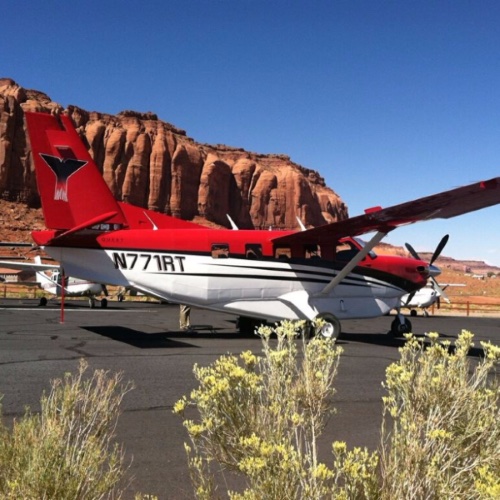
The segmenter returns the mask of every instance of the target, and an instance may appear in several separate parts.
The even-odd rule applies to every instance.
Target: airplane
[[[64,290],[62,284],[62,272],[61,267],[51,264],[42,264],[40,256],[36,256],[34,262],[0,261],[0,267],[12,269],[25,269],[35,271],[37,281],[41,289],[48,293],[59,297],[63,294],[68,297],[87,297],[91,308],[95,308],[96,297],[102,294],[108,295],[105,285],[97,283],[89,282],[88,280],[64,276],[65,283]],[[40,297],[39,306],[46,306],[48,302],[47,297]],[[101,307],[106,309],[108,302],[105,297],[100,300]],[[49,276],[46,271],[52,272]]]
[[[413,294],[407,294],[401,298],[400,308],[410,308],[410,316],[416,316],[418,307],[422,309],[425,317],[429,316],[428,308],[436,304],[439,310],[441,298],[443,298],[449,305],[451,301],[447,295],[442,293],[449,287],[465,287],[465,283],[454,283],[440,284],[438,289],[433,282],[429,281],[427,285]]]
[[[429,314],[427,309],[436,303],[439,303],[441,293],[433,287],[433,282],[429,282],[426,286],[411,294],[407,294],[401,297],[399,308],[406,308],[410,309],[410,316],[417,316],[417,309],[422,308],[424,316],[428,316]],[[445,296],[445,300],[450,303],[449,299]],[[444,290],[446,286],[441,288]]]
[[[134,288],[162,300],[225,312],[254,320],[279,321],[284,319],[313,321],[318,318],[323,320],[317,333],[327,337],[338,337],[341,332],[341,321],[385,315],[399,304],[401,297],[424,287],[429,277],[438,275],[440,271],[435,265],[410,257],[376,255],[373,249],[387,234],[399,226],[432,219],[453,217],[500,203],[500,177],[458,188],[386,208],[376,207],[365,210],[364,214],[303,231],[214,229],[118,201],[113,196],[94,161],[81,140],[69,116],[29,112],[25,114],[45,222],[46,230],[32,232],[33,240],[63,266],[69,275],[92,281]],[[411,331],[411,322],[399,313],[392,323],[390,333],[397,335]],[[356,237],[370,234],[370,240],[364,243]]]

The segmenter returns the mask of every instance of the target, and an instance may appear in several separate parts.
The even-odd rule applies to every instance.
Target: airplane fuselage
[[[427,308],[431,306],[437,302],[439,296],[437,292],[433,289],[429,287],[425,287],[413,293],[410,300],[408,300],[410,297],[409,293],[401,298],[401,306],[409,308]]]
[[[284,232],[249,230],[179,229],[173,230],[127,230],[76,237],[73,245],[68,237],[63,247],[56,246],[55,240],[44,248],[54,259],[64,262],[65,272],[72,276],[122,286],[131,286],[145,293],[168,301],[188,304],[235,314],[272,320],[291,319],[313,319],[319,314],[329,313],[340,319],[375,317],[386,313],[396,306],[402,295],[425,284],[425,276],[418,270],[419,261],[397,257],[380,256],[368,257],[332,290],[325,294],[323,290],[342,268],[346,262],[313,255],[303,248],[275,248],[271,240]],[[35,239],[41,244],[54,235],[48,231],[34,234]]]
[[[71,277],[67,279],[64,289],[64,295],[71,297],[80,297],[82,296],[95,297],[103,292],[103,287],[101,284],[89,282],[88,280]],[[41,284],[41,288],[48,293],[58,296],[61,296],[62,292],[62,286],[55,282],[46,282]]]

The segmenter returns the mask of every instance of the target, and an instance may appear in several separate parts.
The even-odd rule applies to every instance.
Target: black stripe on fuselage
[[[249,260],[244,256],[233,255],[225,259],[223,264],[217,259],[213,259],[213,263],[206,264],[212,266],[232,267],[242,270],[234,274],[210,273],[215,277],[236,277],[244,279],[280,280],[317,283],[329,283],[346,264],[345,262],[333,262],[320,259],[291,259],[283,261],[270,257],[264,257],[257,260],[252,260],[252,263],[258,262],[264,264],[257,269],[266,271],[279,272],[281,276],[277,276],[246,274],[250,271],[255,270],[255,266],[243,264]],[[352,286],[384,286],[409,293],[419,288],[414,283],[399,276],[372,268],[356,266],[343,281],[344,285],[348,284]],[[134,252],[164,254],[175,254],[181,256],[197,256],[212,257],[208,252],[166,250],[127,247],[117,248],[106,248],[100,247],[100,250],[112,252]],[[277,264],[285,264],[291,267],[278,267]],[[168,273],[172,274],[189,275],[189,273]],[[283,274],[293,274],[296,276],[283,276]],[[368,284],[363,280],[367,279],[371,282]],[[97,250],[93,246],[88,250]],[[77,248],[85,250],[85,246]],[[234,265],[234,261],[242,262]],[[198,274],[190,274],[194,277]],[[272,263],[276,265],[268,265]]]

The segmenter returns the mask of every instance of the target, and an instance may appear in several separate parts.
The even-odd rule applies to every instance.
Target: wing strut
[[[327,294],[342,281],[375,246],[386,236],[389,231],[378,231],[371,239],[368,243],[365,244],[361,251],[354,256],[346,265],[335,277],[332,281],[331,280],[319,294]]]

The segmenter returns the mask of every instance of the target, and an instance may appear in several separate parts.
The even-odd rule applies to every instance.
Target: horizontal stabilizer
[[[59,269],[58,265],[43,264],[39,264],[32,262],[25,262],[11,261],[5,260],[7,261],[0,261],[0,267],[2,268],[20,270],[44,271],[48,271],[52,270]]]
[[[84,222],[62,233],[57,235],[53,240],[59,239],[74,233],[90,228],[99,224],[103,224],[113,218],[116,214],[116,212],[108,212],[110,213],[103,214],[92,219]]]

